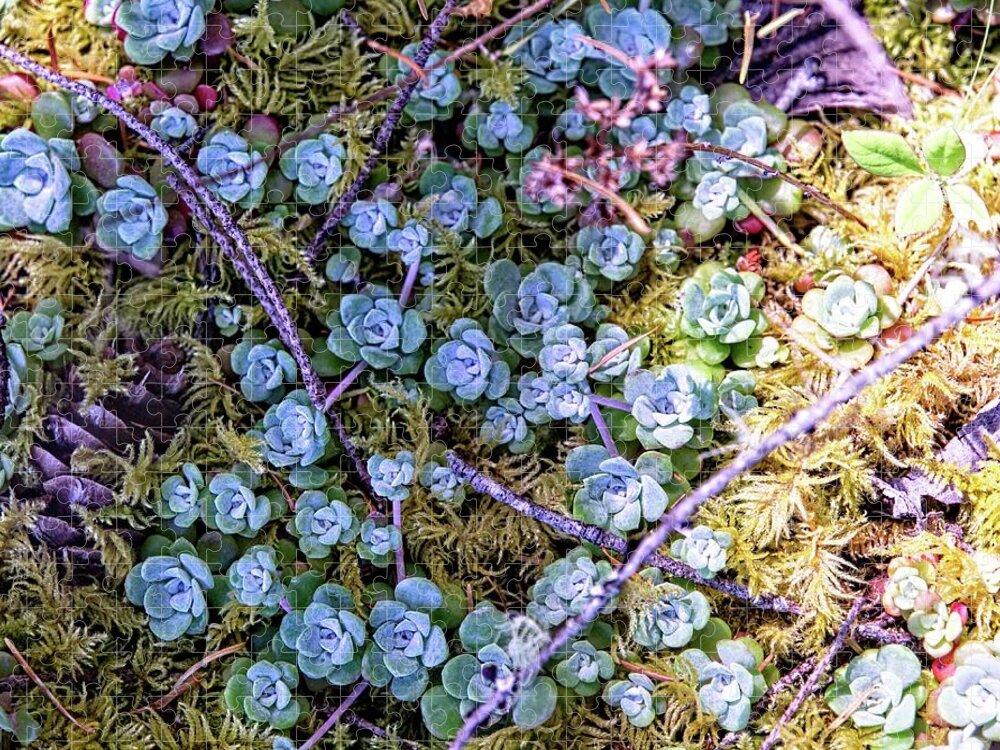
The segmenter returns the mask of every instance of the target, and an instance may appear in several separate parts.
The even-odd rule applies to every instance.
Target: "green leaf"
[[[953,127],[947,126],[934,131],[927,136],[923,144],[925,158],[931,169],[941,176],[950,176],[954,174],[960,169],[966,158],[966,150],[961,138]]]
[[[980,232],[988,232],[992,230],[993,223],[987,207],[983,200],[975,190],[966,184],[955,184],[945,186],[948,202],[956,221],[963,226],[968,227],[974,223]]]
[[[898,197],[894,218],[895,232],[903,236],[917,234],[927,231],[939,221],[944,207],[944,196],[939,185],[932,179],[926,178],[913,182]]]
[[[899,134],[870,130],[846,131],[842,136],[843,143],[848,152],[863,169],[877,176],[892,177],[921,176],[924,171],[915,152]]]
[[[440,686],[434,686],[424,694],[421,700],[421,712],[424,723],[430,733],[438,739],[450,739],[456,734],[463,722],[459,701],[451,696]]]

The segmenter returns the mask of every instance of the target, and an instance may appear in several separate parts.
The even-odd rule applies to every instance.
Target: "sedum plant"
[[[360,532],[360,525],[353,511],[346,503],[346,496],[340,487],[334,487],[325,491],[309,490],[302,493],[295,504],[295,516],[290,525],[290,530],[298,539],[299,548],[308,559],[324,559],[330,556],[332,549],[338,545],[353,542]]]
[[[208,620],[207,592],[214,588],[214,580],[207,564],[198,558],[194,547],[186,539],[178,539],[165,550],[165,554],[151,556],[134,566],[125,579],[124,588],[128,600],[136,606],[142,606],[149,618],[149,628],[157,638],[166,641],[176,640],[185,635],[200,635],[206,631]]]
[[[298,200],[311,205],[326,203],[335,185],[343,175],[343,161],[346,157],[345,149],[338,139],[327,133],[322,133],[315,138],[302,140],[282,155],[279,161],[279,167],[284,177],[295,183],[295,194]]]
[[[236,473],[221,473],[214,476],[208,484],[207,523],[210,528],[215,528],[224,533],[253,538],[267,523],[271,518],[271,506],[267,497],[255,493],[254,489],[243,477]]]
[[[716,531],[707,526],[699,525],[684,537],[674,541],[671,546],[671,555],[697,571],[703,578],[710,579],[726,567],[727,551],[733,544],[733,538],[729,533]]]
[[[997,642],[970,641],[962,644],[954,653],[954,671],[935,692],[932,702],[935,714],[946,724],[961,730],[970,730],[984,739],[987,745],[1000,740],[1000,651],[997,647]]]
[[[468,175],[457,173],[449,164],[433,164],[420,178],[420,190],[425,199],[421,203],[427,207],[427,217],[438,229],[459,234],[469,232],[481,239],[491,236],[499,229],[503,218],[502,209],[497,199],[491,196],[481,200],[475,180]]]
[[[439,589],[428,579],[411,577],[399,582],[394,589],[394,598],[376,602],[369,616],[369,624],[373,630],[371,642],[365,651],[362,663],[362,674],[375,687],[389,686],[392,695],[402,701],[417,701],[429,685],[429,670],[444,663],[448,656],[448,645],[443,630],[431,620],[431,613],[442,606],[443,598]]]
[[[123,175],[117,179],[116,188],[108,191],[99,197],[96,204],[97,213],[96,238],[98,245],[108,252],[128,253],[140,260],[150,260],[159,252],[168,218],[166,210],[155,189],[143,178],[133,175]]]
[[[764,347],[777,348],[776,339],[764,344],[759,341],[769,325],[763,313],[754,307],[764,296],[764,284],[760,276],[750,271],[740,272],[717,263],[703,263],[681,287],[682,314],[680,320],[681,332],[693,340],[696,353],[701,360],[711,365],[720,364],[731,356],[738,367],[754,367],[757,363],[752,354]],[[749,343],[756,338],[756,345]]]
[[[294,693],[299,683],[299,674],[294,664],[280,661],[274,662],[263,660],[254,662],[246,658],[240,658],[233,663],[230,676],[225,688],[224,697],[226,705],[232,710],[241,712],[252,721],[269,725],[275,729],[288,729],[296,724],[303,709]]]
[[[454,473],[444,456],[434,456],[421,467],[418,477],[420,484],[439,502],[452,506],[459,506],[466,500],[466,483]]]
[[[576,493],[573,506],[574,517],[624,537],[642,526],[643,521],[655,522],[663,515],[672,500],[680,495],[685,486],[674,481],[672,465],[669,456],[653,451],[644,452],[634,463],[621,456],[611,456],[605,447],[598,445],[584,445],[572,450],[566,460],[566,471],[569,479],[583,485]]]
[[[712,106],[708,95],[698,86],[689,84],[682,87],[677,96],[673,97],[668,104],[665,112],[668,126],[673,130],[682,130],[695,136],[703,136],[712,125]],[[681,2],[674,2],[669,5],[681,5]]]
[[[401,530],[397,526],[380,522],[373,518],[368,518],[361,524],[360,535],[357,545],[358,556],[378,567],[387,567],[393,558],[394,552],[402,547],[402,537]]]
[[[665,712],[665,702],[663,698],[654,697],[655,687],[651,679],[643,674],[631,673],[626,680],[615,680],[606,685],[602,698],[611,706],[620,710],[627,718],[630,724],[639,728],[649,727],[657,716]]]
[[[252,209],[260,203],[264,195],[268,166],[262,154],[254,150],[246,139],[229,130],[222,130],[211,135],[198,152],[196,166],[205,179],[205,185],[222,199],[245,209]]]
[[[480,440],[487,445],[505,446],[509,452],[516,454],[526,453],[535,444],[535,435],[528,424],[525,410],[519,401],[505,396],[486,409],[480,428]]]
[[[172,105],[168,102],[158,100],[150,103],[150,111],[153,116],[150,126],[161,137],[170,141],[184,141],[197,133],[198,127],[197,121],[194,116],[179,107]]]
[[[343,226],[347,228],[350,239],[357,247],[381,254],[386,252],[388,239],[392,230],[398,226],[399,218],[396,207],[386,199],[380,199],[372,201],[355,201],[343,221]]]
[[[235,306],[217,305],[214,310],[213,319],[216,326],[222,336],[227,337],[233,336],[243,327],[243,309],[239,306]]]
[[[63,334],[65,323],[64,311],[60,302],[54,298],[45,298],[38,303],[33,311],[18,311],[12,316],[3,331],[4,342],[19,345],[23,352],[44,362],[60,363],[69,351]]]
[[[921,665],[916,656],[904,646],[893,644],[876,649],[868,649],[834,673],[834,683],[826,690],[825,697],[830,708],[839,715],[848,714],[854,726],[865,733],[878,747],[890,750],[905,750],[913,746],[916,712],[926,701],[928,692],[921,680]]]
[[[401,227],[390,231],[387,238],[387,248],[399,254],[400,260],[406,267],[420,262],[422,258],[430,256],[435,248],[431,231],[424,223],[416,219],[410,218]]]
[[[236,600],[241,604],[252,607],[261,607],[266,614],[276,612],[285,593],[285,587],[281,579],[281,573],[274,548],[266,545],[254,545],[247,550],[244,555],[235,561],[228,569],[227,579]]]
[[[642,237],[623,224],[614,224],[604,227],[590,226],[584,227],[576,236],[573,250],[579,258],[585,273],[595,286],[602,287],[611,283],[624,281],[636,275],[638,265],[645,252],[646,246]]]
[[[529,149],[534,138],[534,127],[517,111],[508,102],[498,101],[490,103],[488,112],[474,112],[466,118],[464,136],[466,141],[478,146],[482,151],[492,156],[499,156],[507,152],[519,153]]]
[[[542,575],[529,589],[530,600],[526,608],[527,615],[547,628],[560,625],[568,618],[579,613],[590,597],[595,586],[599,586],[611,573],[611,564],[605,560],[594,561],[590,551],[583,547],[577,547],[565,556],[546,566]],[[615,604],[612,600],[602,612],[607,614],[614,610]]]
[[[114,23],[124,34],[124,50],[129,59],[143,65],[153,65],[160,62],[169,55],[178,60],[190,60],[194,53],[196,44],[207,32],[207,15],[214,4],[213,0],[123,0],[114,15]]]
[[[445,61],[446,53],[437,50],[429,56],[425,65],[426,77],[407,104],[404,112],[415,121],[424,122],[447,118],[451,115],[452,107],[462,93],[462,84],[455,72],[454,63]],[[395,62],[390,77],[393,83],[400,84],[412,75],[414,71],[401,59]],[[404,57],[411,58],[416,54],[420,45],[415,42],[404,46],[401,52]]]
[[[322,679],[333,685],[343,686],[354,683],[361,675],[362,654],[367,638],[365,621],[357,615],[354,599],[348,590],[337,584],[326,583],[317,588],[310,603],[302,610],[295,610],[286,614],[282,620],[278,636],[283,645],[294,652],[297,665],[302,674],[311,679]]]
[[[412,451],[399,451],[393,459],[376,454],[372,454],[368,459],[367,466],[375,494],[392,502],[397,502],[405,500],[410,496],[410,486],[414,483],[415,473],[414,457]]]
[[[74,203],[71,188],[70,172],[81,168],[74,142],[63,138],[52,138],[47,141],[24,128],[19,128],[0,137],[0,231],[4,232],[24,227],[33,232],[61,233],[69,229]]]
[[[462,404],[472,403],[484,396],[492,401],[498,399],[506,393],[510,385],[510,365],[501,358],[494,345],[477,321],[469,318],[460,318],[450,325],[448,340],[435,350],[425,363],[424,374],[426,381],[433,389],[451,394],[455,401]]]
[[[578,384],[586,380],[589,368],[587,357],[587,345],[582,329],[572,324],[566,324],[544,330],[542,339],[543,345],[538,355],[538,360],[543,376],[547,376],[556,383]]]
[[[203,476],[197,465],[186,461],[181,468],[181,474],[168,477],[161,485],[158,513],[162,518],[170,520],[180,528],[190,528],[204,513],[206,491],[207,487]]]
[[[363,361],[375,369],[388,369],[397,374],[412,374],[418,371],[422,356],[420,349],[426,338],[426,327],[420,313],[412,309],[404,310],[386,287],[372,286],[357,294],[348,294],[341,299],[339,310],[333,311],[327,316],[327,324],[330,329],[327,344],[331,352],[344,361],[352,363]]]
[[[669,52],[671,48],[671,26],[663,15],[655,8],[611,8],[607,11],[601,4],[590,4],[584,13],[585,24],[595,39],[619,50],[628,57],[638,61],[650,60],[657,53]],[[605,51],[591,46],[588,50],[588,57],[591,61],[586,67],[585,73],[596,78],[597,86],[604,95],[610,98],[627,99],[634,92],[636,85],[636,71],[617,57],[609,54]],[[668,78],[665,70],[660,76],[664,81]]]
[[[624,393],[627,401],[631,403],[631,413],[637,424],[636,435],[641,444],[648,449],[666,448],[672,450],[688,446],[702,446],[712,439],[711,421],[718,413],[718,392],[712,380],[699,369],[689,364],[666,365],[657,375],[647,370],[638,370],[625,379]]]
[[[290,470],[289,480],[293,486],[306,489],[321,485],[326,478],[326,472],[315,466],[325,455],[330,442],[329,428],[324,414],[311,405],[307,392],[297,389],[268,409],[258,429],[249,434],[263,441],[262,452],[265,459],[276,468]]]
[[[917,597],[914,609],[907,618],[907,628],[911,634],[922,639],[922,644],[928,656],[937,659],[947,656],[954,648],[963,632],[968,612],[965,606],[957,602],[950,606],[935,592],[926,592]]]
[[[596,301],[591,286],[580,272],[555,262],[543,263],[532,269],[521,269],[510,260],[503,259],[491,263],[486,272],[484,283],[486,293],[493,300],[492,315],[489,328],[492,338],[500,344],[509,344],[524,357],[537,357],[543,345],[542,338],[546,330],[569,323],[582,324],[591,320],[595,313]]]
[[[578,695],[585,697],[593,696],[600,692],[601,684],[613,676],[615,668],[612,658],[606,651],[599,650],[588,640],[578,640],[568,645],[563,655],[553,669],[554,679],[562,686],[570,689]]]
[[[259,344],[259,336],[249,334],[233,348],[230,359],[233,371],[240,376],[240,390],[247,399],[256,402],[272,403],[280,399],[285,393],[285,386],[294,383],[298,375],[298,371],[295,361],[284,349],[278,341],[273,339]]]
[[[579,24],[570,20],[549,20],[536,29],[529,23],[523,23],[515,27],[508,38],[514,50],[512,54],[513,58],[525,71],[529,88],[536,94],[552,94],[560,86],[566,86],[575,80],[591,48],[582,40],[587,34]]]
[[[623,378],[638,370],[641,366],[646,350],[641,341],[630,345],[631,340],[626,330],[615,324],[604,323],[599,326],[593,340],[587,347],[588,374],[591,379],[600,383],[610,383]]]
[[[841,359],[856,367],[864,366],[874,355],[874,348],[870,341],[895,322],[900,314],[899,305],[893,297],[878,293],[871,283],[840,274],[824,288],[811,288],[802,298],[802,314],[793,320],[793,329],[814,340],[821,349],[832,351]]]
[[[656,582],[651,597],[643,606],[631,611],[630,630],[633,640],[641,646],[655,652],[686,647],[698,633],[708,626],[711,615],[710,605],[706,597],[699,591],[688,590],[679,585],[669,582]]]
[[[748,637],[735,640],[721,640],[713,647],[718,657],[714,659],[700,649],[688,649],[680,654],[680,659],[689,665],[695,676],[698,688],[698,701],[702,709],[713,715],[721,728],[731,732],[740,731],[748,725],[752,705],[762,697],[768,685],[760,666],[765,657],[759,646]]]
[[[499,611],[490,603],[484,602],[466,616],[459,627],[459,640],[465,652],[454,657],[447,662],[441,672],[441,683],[427,691],[421,701],[421,711],[425,725],[434,737],[447,740],[455,735],[463,719],[489,700],[497,687],[506,684],[515,677],[515,666],[508,649],[511,641],[512,627],[507,615]],[[495,709],[485,721],[484,726],[494,726],[509,715],[514,725],[520,729],[529,729],[543,724],[553,713],[557,700],[556,685],[550,677],[537,676],[528,683],[520,685],[514,695]]]

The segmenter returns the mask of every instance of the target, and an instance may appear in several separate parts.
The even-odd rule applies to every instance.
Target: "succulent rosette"
[[[325,455],[330,442],[330,433],[325,415],[312,405],[305,391],[297,390],[287,395],[278,403],[270,407],[258,429],[250,433],[262,440],[262,452],[264,457],[273,467],[290,470],[289,479],[294,486],[306,489],[321,485],[327,473],[315,466]]]
[[[657,715],[665,712],[665,700],[654,696],[655,686],[652,680],[644,674],[631,673],[626,680],[618,680],[608,683],[604,690],[603,699],[610,705],[621,710],[631,725],[640,728],[650,727]]]
[[[295,610],[285,615],[280,625],[279,637],[283,644],[294,652],[298,668],[306,677],[325,680],[333,685],[348,685],[354,683],[361,675],[362,654],[367,638],[365,621],[357,615],[354,599],[346,589],[339,585],[327,583],[318,587],[305,610]]]
[[[208,607],[206,593],[214,587],[214,580],[207,564],[197,557],[194,547],[182,538],[165,550],[166,554],[151,556],[139,563],[129,572],[124,585],[127,598],[136,606],[142,606],[149,617],[149,626],[154,635],[165,641],[177,640],[185,635],[197,635],[205,632],[208,621]]]
[[[304,709],[295,695],[299,682],[299,675],[295,665],[280,661],[273,662],[264,660],[254,662],[246,658],[236,659],[231,668],[231,675],[226,685],[224,696],[226,705],[232,710],[240,711],[252,721],[269,725],[275,729],[288,729],[296,724]]]
[[[647,370],[638,370],[625,379],[625,399],[632,404],[631,413],[638,424],[636,435],[646,449],[666,448],[671,450],[683,447],[705,445],[713,435],[711,421],[718,412],[718,395],[716,387],[710,378],[692,365],[678,364],[665,367],[657,375]]]
[[[61,138],[51,138],[47,141],[24,128],[19,128],[0,137],[0,232],[23,228],[36,232],[58,233],[66,231],[69,227],[73,212],[70,172],[80,170],[80,161],[73,141]]]
[[[123,0],[114,16],[114,23],[125,34],[124,45],[125,53],[133,62],[144,65],[155,65],[170,55],[179,60],[189,60],[193,56],[197,42],[204,36],[207,30],[207,17],[215,0]]]
[[[578,547],[546,567],[541,577],[529,589],[530,600],[526,609],[528,616],[546,627],[558,626],[571,616],[578,614],[589,599],[593,589],[611,574],[611,564],[605,560],[595,561],[587,549]],[[616,604],[613,600],[605,607],[604,613],[612,612]]]
[[[188,462],[181,467],[181,473],[167,478],[161,485],[160,495],[159,516],[172,520],[178,527],[189,528],[203,514],[206,491],[206,483],[201,472],[195,464]]]
[[[355,541],[360,531],[360,524],[352,509],[345,503],[346,497],[341,489],[333,488],[325,492],[314,490],[307,490],[301,494],[295,504],[295,516],[290,526],[291,531],[298,537],[299,548],[308,559],[322,559],[328,557],[335,546]]]
[[[334,186],[344,173],[342,163],[346,156],[345,149],[338,139],[326,132],[316,137],[300,141],[294,147],[283,154],[279,161],[280,170],[285,177],[295,183],[295,194],[298,199],[310,205],[325,203],[328,199]]]
[[[425,363],[424,374],[429,385],[436,390],[448,393],[459,403],[471,403],[484,396],[490,399],[498,399],[506,393],[510,384],[510,367],[500,356],[491,340],[474,319],[462,318],[453,323],[449,330],[449,339],[433,352]]]
[[[226,201],[245,209],[252,209],[260,203],[264,195],[268,166],[264,156],[253,148],[246,139],[229,130],[222,130],[214,134],[207,140],[198,153],[196,160],[197,169],[204,176],[206,187]]]
[[[156,191],[146,180],[134,175],[125,175],[118,178],[116,188],[106,192],[97,199],[97,213],[96,236],[98,244],[107,251],[128,253],[141,260],[148,260],[154,257],[160,249],[168,218],[166,210]]]
[[[765,657],[759,646],[748,637],[735,640],[722,640],[715,644],[716,659],[698,649],[688,649],[680,654],[680,659],[690,665],[698,683],[698,700],[702,709],[714,715],[721,728],[731,732],[743,730],[749,722],[752,705],[762,697],[767,687],[767,682],[760,666]]]
[[[420,312],[413,309],[403,309],[394,295],[385,287],[375,286],[366,289],[361,293],[344,295],[338,309],[330,313],[327,320],[330,331],[327,340],[328,348],[340,359],[353,363],[364,361],[374,369],[388,369],[397,374],[412,374],[417,372],[422,359],[420,349],[428,333]]]

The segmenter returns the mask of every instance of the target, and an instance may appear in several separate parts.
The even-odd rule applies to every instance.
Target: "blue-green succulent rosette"
[[[271,614],[278,611],[281,600],[285,596],[286,588],[282,580],[282,575],[275,549],[267,545],[253,545],[230,566],[227,573],[227,579],[234,598],[242,605],[250,607],[259,607],[264,613]]]
[[[645,675],[633,673],[624,680],[618,680],[608,683],[604,690],[603,697],[604,701],[614,708],[618,708],[626,717],[631,725],[640,728],[650,727],[657,716],[665,712],[666,707],[664,698],[654,696],[655,686],[651,679]]]
[[[155,257],[162,245],[163,233],[168,221],[167,211],[154,188],[143,178],[133,175],[124,175],[117,179],[116,188],[106,192],[97,199],[96,239],[99,246],[109,252],[130,254],[140,260],[149,260]]]
[[[299,548],[308,559],[326,559],[337,545],[351,543],[356,539],[360,531],[360,524],[353,510],[346,502],[346,496],[341,488],[335,487],[325,491],[309,490],[302,493],[295,503],[295,516],[288,526],[292,534],[298,537]]]
[[[733,544],[733,536],[727,532],[716,531],[707,526],[698,525],[685,536],[674,541],[671,546],[671,555],[695,570],[702,578],[711,579],[726,566],[728,550]]]
[[[214,581],[208,565],[198,557],[195,548],[186,540],[180,539],[164,550],[165,554],[151,556],[134,566],[127,576],[124,585],[126,596],[132,604],[143,607],[149,618],[149,626],[154,635],[165,641],[177,640],[185,635],[199,635],[206,631],[208,620],[207,592],[214,588]]]
[[[603,227],[589,226],[580,230],[574,241],[573,251],[579,258],[584,271],[595,285],[601,288],[609,288],[612,283],[624,281],[633,277],[637,272],[639,264],[646,250],[646,244],[642,237],[624,225],[615,224]]]
[[[274,339],[262,343],[259,336],[250,334],[234,347],[230,357],[230,361],[233,371],[240,376],[240,390],[247,399],[255,402],[272,403],[280,399],[284,394],[287,386],[295,383],[298,373],[297,365],[278,340]]]
[[[252,539],[271,520],[271,504],[268,498],[255,492],[256,482],[243,473],[234,471],[217,474],[209,481],[205,503],[206,511],[206,523],[210,529],[217,529],[226,534],[234,534]]]
[[[225,201],[246,209],[252,209],[260,203],[264,196],[268,165],[263,155],[252,148],[246,139],[229,130],[223,130],[215,133],[207,140],[198,153],[196,160],[197,169],[205,177],[205,186]]]
[[[682,648],[689,645],[696,638],[700,639],[703,631],[716,630],[719,621],[711,619],[711,608],[707,598],[699,591],[690,589],[670,581],[664,582],[659,571],[653,569],[642,574],[653,586],[651,593],[644,597],[642,605],[630,612],[630,635],[637,644],[654,652]]]
[[[571,690],[576,694],[585,697],[595,696],[600,691],[601,685],[613,676],[615,669],[614,661],[609,653],[599,649],[588,640],[578,640],[566,646],[565,651],[553,670],[553,676],[559,684]]]
[[[672,27],[663,14],[651,7],[641,10],[634,8],[611,8],[610,15],[601,4],[592,4],[584,11],[584,24],[593,38],[617,49],[629,57],[641,61],[649,60],[656,52],[671,51]],[[595,84],[605,96],[626,99],[633,93],[635,86],[635,73],[618,59],[591,45],[587,54],[588,59],[581,76],[584,83]],[[661,74],[663,84],[669,79],[669,71],[664,69]]]
[[[499,156],[505,153],[519,153],[528,149],[533,142],[535,130],[533,121],[509,103],[504,101],[491,102],[486,111],[475,111],[466,118],[463,134],[463,141],[471,148],[478,148],[490,156]]]
[[[279,402],[270,406],[261,423],[250,434],[262,441],[261,451],[265,460],[275,468],[289,471],[289,482],[299,489],[314,489],[323,485],[327,478],[327,472],[317,465],[326,455],[330,447],[330,434],[326,416],[312,405],[308,395],[304,390],[297,390],[288,394]]]
[[[125,34],[124,45],[125,53],[132,62],[144,65],[155,65],[171,54],[176,60],[189,61],[194,54],[197,43],[207,33],[207,16],[214,4],[214,0],[123,0],[114,16],[114,23]]]
[[[459,640],[464,652],[450,659],[441,670],[441,684],[430,687],[421,700],[421,713],[427,730],[436,738],[449,739],[453,737],[465,718],[483,704],[487,703],[498,688],[514,679],[516,667],[507,647],[511,639],[511,626],[506,614],[497,610],[491,603],[484,602],[465,617],[459,629]],[[496,708],[484,722],[487,727],[494,726],[508,716],[518,729],[531,729],[544,723],[552,716],[558,700],[558,690],[554,681],[549,676],[537,676],[525,684],[521,684],[513,697]]]
[[[713,655],[696,648],[683,651],[679,657],[692,671],[698,687],[698,702],[703,710],[713,715],[721,728],[731,732],[741,731],[748,725],[753,704],[760,700],[766,690],[768,682],[774,675],[773,667],[762,669],[764,655],[759,645],[748,637],[735,640],[724,639],[717,642],[712,649]]]
[[[350,240],[358,247],[382,255],[387,251],[388,241],[392,231],[399,225],[399,214],[395,206],[387,200],[380,198],[376,200],[363,200],[355,201],[341,223],[347,229]]]
[[[340,180],[343,174],[343,161],[346,157],[346,152],[340,141],[332,135],[324,133],[314,138],[303,140],[282,155],[279,161],[280,170],[285,177],[295,183],[295,194],[299,201],[312,205],[323,204],[328,200],[335,184]]]
[[[418,85],[406,106],[404,112],[415,122],[427,122],[448,118],[462,92],[461,80],[455,72],[454,62],[445,62],[448,53],[438,51],[431,54],[423,67],[425,76]],[[413,75],[413,70],[403,59],[393,60],[387,58],[386,63],[390,68],[388,72],[390,80],[395,84],[401,84]],[[400,54],[406,58],[412,59],[420,47],[419,43],[412,43],[403,47]]]
[[[825,697],[827,703],[837,715],[849,716],[854,727],[861,731],[872,746],[889,750],[907,750],[913,746],[916,732],[917,712],[928,699],[928,690],[923,681],[921,663],[914,653],[903,645],[891,644],[877,649],[868,649],[834,672],[834,684],[826,690]]]
[[[392,457],[388,457],[375,453],[370,456],[367,463],[367,468],[371,477],[372,488],[375,494],[393,503],[405,500],[409,497],[410,489],[415,479],[416,469],[414,463],[414,454],[410,451],[400,451]]]
[[[327,340],[328,349],[340,359],[349,363],[365,362],[374,369],[388,369],[397,374],[412,374],[418,371],[422,360],[421,347],[427,335],[426,326],[419,311],[400,307],[397,297],[385,287],[372,285],[364,289],[361,293],[344,295],[338,309],[328,314],[327,323],[330,330]]]
[[[304,699],[296,698],[295,692],[299,684],[299,674],[295,665],[286,662],[261,660],[255,662],[247,658],[238,658],[232,665],[224,694],[225,703],[230,710],[239,711],[252,721],[267,725],[278,730],[291,728],[297,723],[301,715],[308,712]]]
[[[561,87],[567,87],[577,79],[583,64],[592,48],[583,39],[587,34],[581,25],[571,20],[548,20],[536,29],[535,22],[526,22],[516,25],[507,37],[508,46],[513,48],[512,57],[525,71],[529,88],[534,94],[551,94]]]
[[[3,330],[3,338],[6,343],[19,345],[23,353],[43,362],[61,363],[69,351],[64,334],[65,320],[61,303],[54,298],[45,298],[39,302],[33,311],[21,310],[13,314]]]
[[[169,102],[157,100],[150,103],[150,110],[153,117],[150,126],[159,136],[171,141],[180,142],[192,137],[198,132],[198,123],[193,115],[179,107],[169,104]]]
[[[297,666],[303,675],[312,679],[324,680],[330,684],[340,686],[353,684],[361,675],[363,650],[368,639],[366,622],[357,615],[354,599],[348,590],[336,584],[326,583],[317,588],[310,603],[302,610],[295,610],[287,614],[282,620],[278,636],[285,647],[294,653]]]
[[[506,393],[510,385],[511,367],[502,357],[489,337],[477,321],[469,318],[459,318],[449,328],[449,339],[437,347],[425,363],[424,376],[431,388],[448,393],[459,403],[472,403],[483,397],[492,400],[498,399]]]
[[[430,494],[434,499],[446,505],[456,507],[461,505],[466,499],[466,484],[451,468],[442,451],[436,455],[432,455],[426,463],[422,466],[418,475],[419,482]]]
[[[70,173],[81,169],[74,141],[62,138],[51,138],[47,141],[23,127],[2,135],[0,139],[0,231],[25,228],[31,231],[58,234],[69,229],[74,206]]]
[[[601,383],[612,383],[640,369],[643,360],[649,349],[648,338],[629,345],[632,338],[624,329],[615,324],[603,323],[598,328],[587,348],[588,376],[591,380]]]
[[[397,526],[383,522],[374,518],[367,518],[361,525],[360,534],[357,544],[357,553],[360,558],[366,560],[376,567],[387,567],[393,559],[395,551],[402,547],[402,532]]]
[[[189,462],[182,465],[180,473],[169,477],[161,484],[160,494],[159,515],[163,518],[173,521],[180,528],[190,528],[204,513],[205,501],[207,493],[207,485],[203,476],[197,465]]]
[[[631,414],[637,423],[636,436],[644,447],[651,450],[662,449],[674,450],[686,447],[703,447],[713,436],[712,421],[718,412],[718,389],[710,376],[697,366],[688,364],[678,364],[665,367],[655,374],[648,370],[638,370],[625,378],[624,397],[632,405]]]
[[[442,628],[431,621],[431,613],[443,605],[443,597],[437,586],[427,579],[411,577],[403,580],[396,585],[392,599],[377,601],[371,611],[368,622],[373,631],[371,642],[365,652],[362,663],[362,675],[375,687],[389,687],[393,696],[402,701],[417,701],[430,683],[430,669],[440,666],[448,658],[448,644]]]
[[[420,203],[427,208],[426,219],[439,230],[460,234],[470,232],[481,240],[491,236],[499,229],[504,217],[499,201],[492,196],[481,199],[475,180],[468,175],[457,173],[449,164],[435,163],[421,175],[419,187],[424,198]]]
[[[558,626],[571,617],[578,614],[588,601],[594,588],[606,579],[611,573],[611,564],[606,560],[595,561],[590,551],[582,546],[576,548],[563,557],[546,566],[542,575],[529,589],[530,600],[526,608],[527,615],[537,622],[549,628]],[[616,601],[610,601],[601,613],[608,614],[616,608]]]

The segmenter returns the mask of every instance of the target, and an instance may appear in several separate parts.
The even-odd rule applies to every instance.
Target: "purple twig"
[[[385,151],[407,105],[420,81],[420,77],[414,76],[401,86],[395,99],[390,105],[372,144],[371,153],[355,179],[336,201],[316,235],[304,251],[305,258],[311,263],[315,262],[321,250],[357,199],[359,193]],[[436,47],[452,12],[458,4],[458,0],[447,0],[432,22],[412,59],[417,67],[422,68]]]
[[[395,551],[395,561],[397,584],[406,578],[404,554],[404,549],[403,544],[401,544]],[[402,502],[399,498],[392,501],[392,515],[393,523],[399,530],[402,535]]]
[[[367,688],[369,683],[363,680],[356,685],[352,691],[343,701],[331,714],[328,718],[299,748],[299,750],[308,750],[314,746],[337,722],[346,711],[351,707]]]
[[[409,305],[412,299],[416,282],[419,275],[419,261],[415,261],[407,267],[407,271],[402,288],[399,295],[399,303],[400,307],[405,308]]]
[[[357,363],[351,369],[332,390],[329,391],[323,404],[323,410],[329,412],[335,403],[368,367],[367,362],[362,360]]]
[[[7,398],[9,378],[9,363],[6,350],[6,345],[1,336],[0,337],[0,426],[2,426],[3,419],[7,406]],[[6,317],[3,311],[0,309],[0,335],[6,327]]]
[[[608,452],[612,457],[616,457],[620,455],[609,428],[601,413],[598,404],[591,400],[590,405],[592,419],[603,443]]]
[[[759,717],[763,712],[777,697],[799,680],[811,672],[816,663],[816,657],[809,657],[785,674],[769,687],[761,699],[755,706],[751,718],[751,722]],[[718,747],[729,747],[738,743],[749,731],[745,729],[740,731],[731,732],[723,738]]]
[[[866,601],[864,597],[859,597],[855,600],[829,648],[823,655],[779,720],[775,725],[762,743],[760,750],[770,750],[778,740],[781,728],[790,722],[807,698],[817,689],[820,679],[828,670],[835,657],[844,645],[854,623]]]
[[[567,620],[512,684],[499,689],[484,703],[468,716],[449,747],[458,750],[470,740],[479,726],[495,711],[507,702],[520,684],[527,684],[539,673],[543,665],[599,616],[609,601],[618,595],[622,587],[665,542],[674,531],[685,524],[704,502],[722,492],[731,482],[782,446],[812,430],[840,406],[854,398],[866,388],[893,371],[962,320],[976,307],[1000,293],[1000,269],[973,286],[967,295],[939,316],[929,321],[895,349],[884,354],[811,405],[794,414],[784,425],[756,444],[747,447],[728,464],[675,504],[652,532],[646,535],[622,566],[613,570],[578,614]]]
[[[911,646],[915,643],[915,639],[906,631],[888,628],[884,628],[876,624],[871,623],[859,624],[855,631],[855,635],[861,639],[874,641],[883,644],[898,644]]]
[[[485,494],[517,511],[567,535],[600,547],[606,548],[620,554],[627,554],[628,541],[591,524],[587,524],[536,504],[476,470],[453,451],[448,451],[447,458],[452,469],[456,475],[470,484],[476,491]],[[763,609],[796,614],[801,613],[801,607],[796,603],[782,597],[765,594],[753,596],[746,587],[735,582],[721,578],[705,579],[692,568],[676,560],[659,554],[653,554],[647,562],[672,576],[685,579],[745,601],[752,606]]]
[[[631,412],[633,406],[625,401],[593,393],[589,395],[591,403],[625,412]]]

